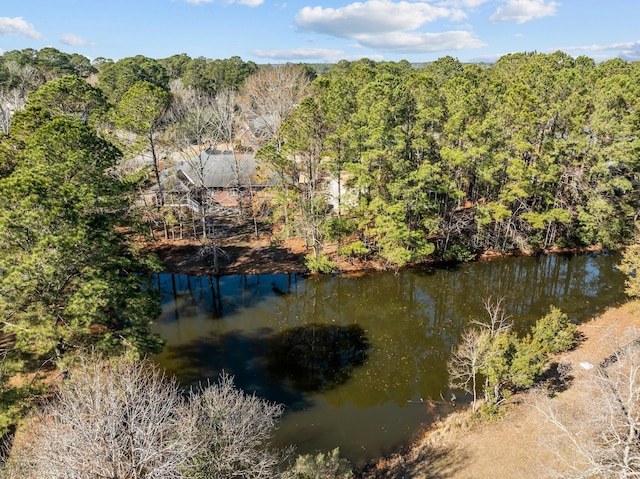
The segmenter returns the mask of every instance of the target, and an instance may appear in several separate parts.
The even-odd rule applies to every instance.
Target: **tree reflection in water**
[[[308,392],[323,392],[345,383],[349,378],[354,368],[363,365],[368,356],[369,346],[365,331],[357,325],[343,326],[319,324],[310,324],[285,330],[271,339],[268,367],[273,376],[291,381],[296,389]]]

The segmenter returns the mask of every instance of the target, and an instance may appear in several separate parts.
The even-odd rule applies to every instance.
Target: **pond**
[[[342,455],[359,465],[392,452],[411,441],[422,428],[450,410],[445,401],[452,395],[447,386],[446,362],[463,329],[473,320],[486,318],[482,303],[487,297],[504,298],[503,304],[518,331],[525,331],[554,304],[576,321],[583,321],[624,300],[624,277],[615,267],[620,258],[614,254],[584,254],[494,259],[446,268],[421,268],[350,276],[309,276],[280,275],[201,277],[162,274],[156,280],[161,292],[163,311],[154,328],[167,342],[165,350],[154,359],[186,385],[216,379],[222,370],[234,376],[236,385],[248,392],[287,406],[274,442],[280,446],[294,444],[299,454],[340,448]]]

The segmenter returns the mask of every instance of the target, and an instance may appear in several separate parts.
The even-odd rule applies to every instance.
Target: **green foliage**
[[[631,297],[640,298],[640,245],[635,245],[627,248],[623,253],[621,262],[618,266],[618,269],[628,276],[625,282],[626,286],[626,293]]]
[[[423,71],[431,76],[439,87],[444,85],[448,81],[455,78],[464,72],[464,66],[459,60],[449,56],[445,56],[427,64],[424,68]]]
[[[81,55],[64,53],[52,47],[44,47],[36,53],[35,61],[37,66],[43,73],[47,79],[55,78],[67,75],[72,75],[85,78],[96,71],[91,65],[89,59]]]
[[[24,366],[21,360],[8,354],[8,348],[2,348],[0,353],[0,439],[21,419],[30,408],[34,398],[43,392],[39,385],[34,382],[20,386],[13,385],[9,384],[9,379],[14,375],[22,371]]]
[[[166,58],[158,60],[160,64],[166,71],[170,79],[176,79],[181,78],[185,71],[188,65],[193,61],[185,52],[181,54],[176,54]]]
[[[79,54],[68,54],[51,47],[45,47],[40,50],[28,49],[8,51],[0,56],[0,89],[8,90],[17,88],[26,93],[33,90],[46,81],[69,75],[86,78],[97,71],[89,59]]]
[[[620,224],[615,213],[615,206],[606,198],[595,196],[588,200],[586,205],[577,207],[579,212],[577,218],[580,223],[578,230],[578,235],[584,244],[594,244],[601,245],[605,247],[614,247],[621,237]]]
[[[98,77],[99,81],[98,86],[113,105],[118,104],[124,95],[135,83],[144,81],[164,90],[168,90],[168,76],[166,71],[158,61],[153,59],[139,55],[134,57],[129,57],[113,62],[105,63],[100,70]]]
[[[65,76],[46,83],[28,97],[28,108],[39,108],[53,115],[69,115],[86,123],[90,121],[94,122],[107,113],[107,100],[99,89],[94,88],[84,80],[76,76]]]
[[[344,458],[340,457],[339,447],[335,449],[327,453],[320,453],[316,455],[302,455],[298,457],[292,471],[298,479],[352,479],[354,476],[350,463]]]
[[[501,251],[545,249],[558,245],[569,246],[598,244],[609,247],[629,241],[634,233],[634,218],[640,206],[640,195],[634,186],[640,177],[640,162],[636,161],[640,140],[636,110],[640,94],[633,71],[625,61],[613,69],[557,52],[550,54],[527,53],[508,55],[492,66],[467,65],[447,56],[416,72],[401,62],[342,61],[313,83],[313,98],[300,103],[299,124],[282,128],[282,138],[296,148],[279,150],[278,172],[289,161],[288,179],[298,178],[292,169],[309,151],[321,151],[322,181],[341,179],[341,194],[351,198],[339,207],[357,225],[353,233],[363,239],[377,257],[396,268],[436,253],[447,259],[469,259],[468,251],[446,251],[451,243]],[[435,239],[436,250],[428,245]]]
[[[532,386],[536,378],[543,372],[546,361],[546,353],[545,349],[541,343],[531,337],[531,335],[528,335],[516,342],[516,350],[510,368],[510,374],[512,383],[517,387],[524,388],[528,388]]]
[[[530,223],[533,228],[542,229],[548,226],[552,222],[556,221],[562,223],[569,223],[571,220],[571,216],[570,212],[564,209],[555,208],[542,213],[531,212],[521,215],[521,217]]]
[[[532,329],[533,341],[538,342],[546,353],[555,354],[570,350],[576,343],[576,335],[577,329],[576,325],[571,322],[568,316],[555,306],[551,306],[549,313],[537,321]]]
[[[517,349],[517,339],[512,332],[506,331],[490,337],[488,344],[483,348],[484,356],[480,372],[486,379],[485,394],[497,403],[502,399],[502,389],[508,384],[511,379],[511,369]]]
[[[32,364],[51,361],[61,368],[73,360],[74,350],[92,348],[103,353],[138,357],[161,350],[162,340],[150,332],[150,324],[160,312],[157,292],[150,287],[150,273],[155,267],[153,260],[147,261],[117,233],[116,227],[128,224],[130,186],[117,180],[110,172],[121,154],[115,147],[100,137],[94,129],[75,115],[63,113],[51,95],[36,95],[36,106],[29,105],[15,124],[16,129],[6,141],[12,158],[0,161],[11,166],[0,179],[0,314],[4,332],[16,341],[6,358],[9,363],[22,365],[28,374]],[[5,390],[4,400],[10,400],[5,420],[13,421],[23,410],[20,390]],[[64,77],[47,91],[73,95],[84,90],[66,91],[64,85],[77,83],[75,79]],[[37,377],[32,386],[38,387]]]
[[[499,223],[504,221],[511,217],[512,212],[508,207],[501,203],[494,202],[486,205],[481,205],[477,206],[477,220],[479,226],[485,226],[497,222]]]
[[[456,243],[450,246],[441,256],[444,261],[463,262],[467,262],[475,260],[477,256],[468,246]]]
[[[116,113],[116,124],[120,127],[139,134],[148,134],[157,128],[163,114],[169,105],[170,99],[170,94],[165,90],[146,81],[140,81],[135,83],[123,94],[120,102],[118,103]]]
[[[499,418],[502,414],[504,410],[499,407],[501,406],[494,401],[488,401],[483,403],[480,409],[480,413],[481,417],[490,420],[495,420]]]
[[[244,82],[247,77],[258,70],[258,66],[253,62],[244,62],[240,57],[234,56],[227,59],[222,59],[212,60],[201,57],[188,61],[180,68],[184,71],[181,76],[184,84],[209,94],[214,95],[220,91],[227,89],[237,90]]]
[[[10,387],[6,388],[0,388],[0,439],[9,432],[28,411],[31,405],[31,400],[38,391],[32,388],[24,387],[19,388],[15,387]]]
[[[363,241],[358,240],[348,243],[347,245],[340,249],[339,254],[344,256],[351,257],[365,257],[370,254],[370,250]]]
[[[337,267],[336,263],[331,261],[326,254],[321,254],[317,256],[310,254],[306,255],[304,261],[306,266],[311,272],[325,274],[330,274],[336,271]]]
[[[340,240],[352,234],[356,228],[355,222],[351,219],[341,216],[335,216],[330,218],[325,224],[325,234],[328,240]]]
[[[543,372],[549,355],[568,350],[575,344],[576,326],[558,309],[552,306],[550,313],[537,321],[530,334],[519,338],[511,329],[511,325],[505,322],[499,301],[495,306],[487,302],[487,310],[490,315],[490,322],[480,324],[483,328],[479,330],[470,329],[464,334],[462,342],[454,350],[454,354],[448,365],[451,387],[463,387],[466,391],[474,392],[474,387],[469,387],[476,384],[479,375],[484,378],[484,392],[487,404],[498,404],[514,388],[529,388]]]

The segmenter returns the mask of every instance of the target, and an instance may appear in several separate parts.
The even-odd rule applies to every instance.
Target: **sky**
[[[364,58],[380,61],[428,62],[449,55],[464,62],[491,62],[508,53],[523,52],[551,53],[560,50],[574,56],[585,55],[599,62],[616,57],[631,61],[640,59],[640,0],[364,0],[360,1],[338,0],[111,0],[0,0],[0,52],[28,48],[39,49],[49,46],[68,53],[79,53],[93,60],[100,57],[114,60],[137,55],[159,59],[183,53],[195,58],[223,59],[235,56],[261,64],[294,62],[325,63]]]

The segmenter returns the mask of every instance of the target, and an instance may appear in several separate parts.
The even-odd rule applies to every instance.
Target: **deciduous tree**
[[[248,479],[287,478],[285,463],[288,452],[269,448],[269,441],[283,410],[281,406],[244,393],[235,387],[231,377],[223,375],[217,383],[184,395],[175,380],[169,378],[149,362],[132,362],[120,357],[107,362],[94,355],[82,356],[79,366],[70,371],[70,378],[63,381],[53,398],[33,414],[25,425],[24,440],[14,446],[3,477],[59,477],[83,479],[89,477],[134,478],[217,478],[240,477]]]
[[[604,364],[589,372],[589,376],[577,392],[578,401],[563,407],[546,395],[542,395],[536,406],[552,429],[545,445],[554,453],[558,460],[556,464],[548,465],[554,477],[571,478],[609,477],[622,478],[637,477],[640,469],[640,352],[637,341],[618,351]]]
[[[282,66],[264,67],[251,75],[246,79],[241,91],[240,104],[246,123],[246,127],[252,138],[252,143],[257,150],[273,140],[280,147],[278,138],[279,130],[286,120],[303,98],[307,97],[310,79],[306,70],[298,65],[284,65]]]

